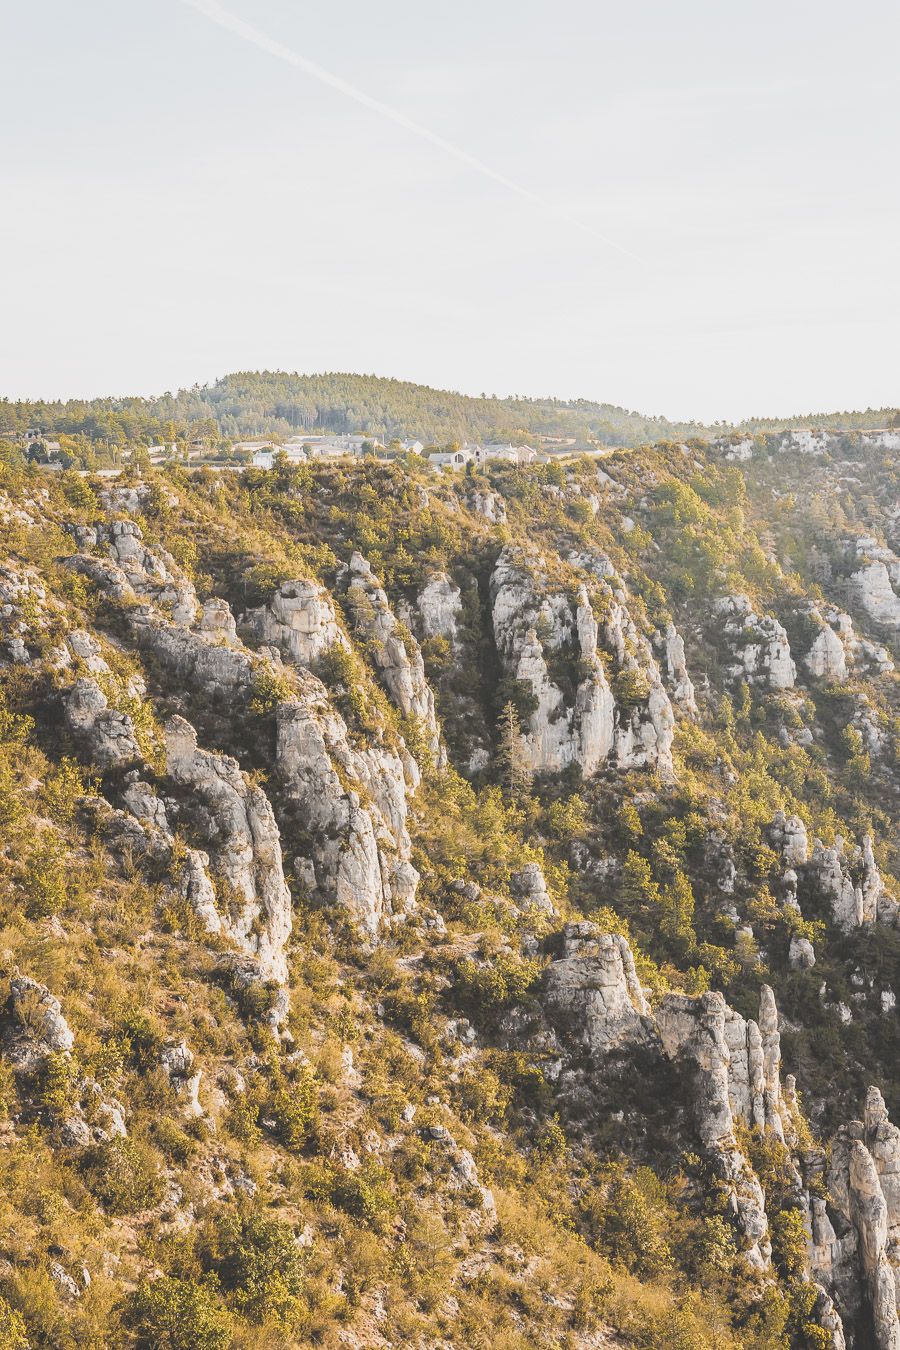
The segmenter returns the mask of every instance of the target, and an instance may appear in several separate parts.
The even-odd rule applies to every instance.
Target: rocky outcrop
[[[778,1016],[773,993],[768,985],[761,989],[758,1021],[746,1020],[726,1006],[724,1034],[729,1053],[728,1074],[729,1098],[733,1116],[761,1129],[769,1131],[782,1140],[792,1127],[782,1101],[780,1076],[781,1058]]]
[[[83,551],[66,560],[69,567],[87,577],[109,598],[123,604],[134,642],[155,657],[164,669],[185,687],[202,689],[213,697],[249,689],[254,679],[255,659],[238,641],[232,614],[225,600],[206,601],[198,625],[194,627],[199,607],[193,585],[164,550],[151,551],[143,543],[140,527],[132,521],[118,521],[93,527],[77,527],[73,532],[79,548],[106,548],[106,558]]]
[[[647,640],[635,627],[623,604],[612,598],[603,571],[595,585],[605,587],[604,643],[612,648],[620,669],[634,675],[638,696],[617,707],[597,648],[601,633],[587,586],[583,582],[569,595],[550,589],[541,559],[528,563],[509,548],[499,558],[491,581],[492,619],[496,644],[506,670],[515,679],[529,686],[537,705],[527,719],[523,739],[533,769],[556,772],[576,762],[589,777],[612,756],[621,768],[650,768],[671,777],[674,713]]]
[[[771,1250],[763,1189],[737,1143],[734,1130],[736,1116],[751,1122],[754,1111],[765,1127],[768,1107],[771,1120],[781,1122],[772,1082],[780,1062],[771,1027],[772,1008],[766,1010],[767,1044],[764,1049],[759,1025],[746,1022],[728,1007],[719,993],[709,993],[697,998],[674,994],[664,997],[655,1018],[665,1054],[689,1072],[693,1083],[693,1107],[698,1136],[714,1162],[728,1193],[732,1214],[745,1240],[745,1255],[751,1265],[765,1269],[769,1264]]]
[[[70,1112],[64,1120],[57,1122],[59,1141],[70,1147],[84,1147],[116,1137],[127,1137],[124,1107],[116,1099],[106,1096],[97,1082],[81,1073],[74,1057],[75,1037],[63,1013],[60,1002],[46,987],[30,977],[17,974],[10,980],[8,997],[0,1012],[0,1052],[12,1067],[22,1099],[30,1107],[35,1077],[41,1074],[51,1057],[60,1057],[71,1065],[72,1074]]]
[[[176,625],[187,627],[194,623],[197,611],[197,597],[193,586],[180,570],[171,555],[161,548],[149,549],[144,543],[141,528],[133,521],[100,522],[94,527],[84,527],[74,532],[79,548],[105,549],[106,557],[117,571],[105,573],[125,596],[129,590],[135,595],[148,600],[168,613]],[[85,558],[82,570],[91,570]]]
[[[803,660],[810,675],[815,678],[833,682],[844,682],[848,676],[848,672],[845,648],[838,633],[830,626],[823,626]]]
[[[750,685],[763,686],[775,691],[793,688],[796,678],[796,670],[785,629],[772,615],[758,616],[747,595],[730,595],[719,600],[715,607],[715,613],[731,652],[732,662],[725,670],[731,681],[743,681]]]
[[[556,912],[548,890],[543,871],[538,863],[532,862],[525,864],[520,870],[510,875],[510,888],[519,905],[525,909],[535,910],[551,915]]]
[[[507,518],[505,503],[501,495],[495,491],[483,490],[478,489],[471,494],[469,500],[469,506],[472,512],[483,517],[493,524],[504,524]]]
[[[230,607],[224,599],[210,598],[203,602],[201,617],[199,623],[199,631],[214,642],[230,646],[239,646],[239,641],[237,637],[235,620]]]
[[[433,693],[425,678],[424,662],[417,642],[409,630],[402,627],[391,609],[386,594],[373,574],[370,566],[359,552],[352,554],[346,576],[347,602],[355,631],[364,641],[392,701],[404,717],[416,719],[423,727],[432,752],[440,756],[440,734],[436,719]]]
[[[602,1055],[616,1045],[645,1038],[649,1034],[650,1010],[636,972],[633,955],[625,937],[601,932],[592,922],[568,923],[564,929],[561,955],[548,968],[545,978],[544,1005],[565,1042],[581,1044],[589,1053]]]
[[[299,579],[283,582],[267,604],[244,614],[244,622],[253,629],[259,640],[279,648],[286,659],[296,664],[308,667],[314,665],[327,650],[335,645],[348,646],[347,640],[338,623],[333,604],[325,588],[313,579]]]
[[[900,1320],[896,1311],[900,1285],[900,1131],[890,1122],[880,1091],[871,1087],[866,1099],[864,1119],[842,1127],[833,1141],[827,1175],[829,1207],[820,1199],[812,1201],[810,1258],[814,1276],[826,1287],[849,1325],[856,1321],[861,1304],[869,1308],[875,1350],[900,1350]]]
[[[684,711],[694,715],[697,711],[694,686],[689,676],[686,663],[684,641],[671,621],[667,626],[663,636],[665,667],[672,698]]]
[[[9,994],[4,1011],[2,1033],[2,1049],[4,1054],[18,1069],[33,1070],[51,1053],[69,1052],[74,1048],[75,1037],[63,1013],[60,1002],[45,986],[28,976],[16,975],[10,981]]]
[[[768,832],[770,841],[773,847],[780,855],[789,868],[795,868],[807,862],[809,852],[808,835],[804,821],[797,815],[786,816],[784,812],[778,811],[774,817]]]
[[[811,882],[828,903],[834,923],[846,932],[878,922],[895,923],[897,914],[897,903],[887,895],[874,854],[872,836],[866,836],[861,846],[847,853],[844,840],[839,836],[830,848],[816,838],[807,871]]]
[[[346,644],[328,594],[315,582],[290,582],[281,587],[271,605],[250,613],[259,635],[277,643],[298,666],[293,679],[298,694],[276,708],[276,763],[290,813],[288,836],[302,835],[295,847],[302,876],[310,868],[314,891],[344,908],[364,934],[374,938],[385,922],[404,915],[414,906],[418,875],[410,862],[411,844],[406,824],[407,796],[419,783],[419,770],[401,742],[396,751],[379,742],[362,747],[352,744],[344,721],[331,706],[325,686],[302,667],[338,642]],[[177,809],[188,821],[197,816],[202,847],[187,850],[177,878],[181,893],[211,934],[221,934],[258,962],[260,978],[282,982],[286,974],[284,947],[290,927],[290,904],[282,870],[280,841],[265,794],[248,786],[234,760],[197,750],[194,732],[179,718],[168,727],[169,775],[194,798],[182,796]],[[128,579],[119,567],[121,547],[114,562],[82,555],[73,561],[90,569],[103,562],[99,582],[112,598],[131,601],[127,613],[134,639],[180,685],[200,692],[205,701],[228,696],[250,697],[260,671],[277,666],[278,654],[252,653],[238,640],[232,615],[224,601],[207,602],[198,627],[180,626],[159,613],[155,604],[138,604],[132,581],[140,579],[136,563]],[[383,594],[360,559],[356,565],[374,625],[366,632],[406,714],[423,713],[437,738],[433,706],[417,646],[417,661],[409,661]],[[153,555],[139,553],[143,571],[154,576]],[[143,794],[136,819],[150,810]],[[222,804],[221,820],[216,821],[215,800]]]
[[[198,1095],[202,1071],[194,1069],[194,1055],[184,1040],[165,1044],[160,1053],[160,1064],[177,1096],[181,1099],[184,1114],[190,1118],[200,1116],[204,1113]]]
[[[213,698],[247,692],[252,688],[259,661],[243,647],[223,644],[216,631],[211,629],[193,630],[175,625],[159,618],[148,608],[139,608],[132,613],[131,622],[134,638],[141,649],[151,653],[170,677],[183,687],[202,691],[205,696]]]
[[[165,727],[167,773],[177,786],[188,791],[180,797],[176,811],[193,833],[203,838],[213,861],[213,886],[222,932],[257,960],[261,979],[284,983],[287,977],[285,949],[291,931],[291,898],[283,876],[280,839],[271,806],[262,789],[251,785],[232,758],[199,749],[195,730],[181,717],[174,717]]]
[[[900,559],[891,550],[879,545],[875,539],[867,535],[855,540],[855,557],[859,565],[849,578],[855,601],[873,621],[891,628],[900,627]]]
[[[132,719],[129,715],[111,708],[106,696],[95,679],[83,676],[63,695],[62,704],[67,724],[89,759],[102,771],[141,759],[141,753]]]
[[[458,624],[462,603],[460,590],[444,572],[438,572],[430,576],[418,597],[417,604],[422,631],[426,637],[443,637],[453,644],[457,638]]]
[[[411,844],[406,824],[408,792],[418,785],[418,772],[412,759],[384,746],[352,747],[344,721],[330,705],[324,686],[313,676],[307,676],[297,697],[279,705],[276,715],[276,764],[285,795],[292,806],[292,815],[309,840],[313,884],[323,897],[343,907],[363,933],[374,940],[386,922],[405,914],[414,906],[418,875],[410,862]]]

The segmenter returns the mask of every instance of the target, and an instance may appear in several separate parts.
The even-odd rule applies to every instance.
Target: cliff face
[[[75,475],[5,474],[0,503],[0,1142],[10,1196],[0,1202],[0,1340],[20,1316],[30,1345],[162,1345],[172,1328],[218,1350],[245,1345],[447,1346],[560,1344],[900,1350],[900,1086],[897,1047],[900,702],[890,595],[898,536],[893,481],[872,445],[864,519],[828,513],[836,488],[833,454],[751,442],[739,458],[694,444],[460,477],[373,463],[226,474],[187,471],[105,484]]]
[[[492,618],[495,641],[507,672],[529,689],[537,705],[529,716],[524,740],[533,769],[557,771],[575,763],[587,777],[593,774],[611,758],[621,769],[651,768],[670,778],[673,772],[671,751],[675,716],[648,638],[638,630],[628,610],[626,594],[607,560],[600,556],[584,559],[573,574],[574,594],[553,592],[544,560],[519,558],[507,549],[498,561],[491,580]],[[674,627],[668,641],[670,678],[680,700],[690,707],[694,696]],[[616,703],[601,652],[615,671],[631,678],[634,696]],[[549,663],[569,665],[569,695],[554,681]],[[602,630],[594,611],[595,604],[602,616]]]

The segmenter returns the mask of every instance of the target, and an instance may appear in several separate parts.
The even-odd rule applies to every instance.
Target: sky
[[[394,376],[466,392],[590,398],[676,418],[723,420],[900,404],[900,108],[896,74],[900,13],[896,0],[640,0],[457,0],[449,6],[402,0],[84,0],[0,0],[0,396],[30,398],[162,393],[242,369],[339,370]]]

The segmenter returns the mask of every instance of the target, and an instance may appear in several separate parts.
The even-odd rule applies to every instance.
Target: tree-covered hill
[[[685,439],[699,435],[712,436],[728,428],[678,422],[584,399],[473,397],[393,379],[342,373],[303,375],[280,372],[245,372],[227,375],[212,384],[148,398],[124,397],[58,402],[0,402],[0,437],[19,438],[33,427],[57,435],[81,436],[91,443],[118,446],[145,444],[196,435],[227,440],[259,435],[281,436],[312,429],[371,434],[387,437],[415,437],[426,443],[550,437],[632,446],[662,439]],[[883,427],[894,424],[896,410],[883,409],[771,419],[751,419],[739,429],[754,433],[778,430],[786,426],[819,426],[843,428]]]

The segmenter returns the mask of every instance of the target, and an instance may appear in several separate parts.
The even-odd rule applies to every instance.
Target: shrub
[[[49,1053],[42,1067],[38,1098],[41,1106],[53,1118],[61,1118],[70,1113],[78,1100],[79,1088],[79,1075],[77,1065],[70,1055],[64,1052],[59,1051]]]
[[[292,1080],[278,1078],[273,1092],[270,1105],[271,1113],[275,1121],[278,1135],[288,1148],[299,1149],[305,1144],[315,1124],[318,1113],[318,1096],[313,1074],[305,1065]]]
[[[30,1344],[27,1334],[26,1326],[21,1314],[10,1306],[6,1299],[0,1296],[0,1350],[30,1350]]]
[[[252,697],[249,706],[250,712],[257,717],[264,717],[272,713],[279,703],[290,698],[293,690],[289,677],[264,665],[257,671],[254,677]]]
[[[150,1206],[158,1202],[162,1194],[162,1182],[153,1155],[150,1150],[131,1139],[113,1138],[90,1150],[84,1160],[85,1174],[89,1185],[113,1214],[130,1213]]]
[[[508,951],[502,951],[483,966],[471,960],[464,960],[457,966],[457,991],[462,1001],[481,1013],[490,1016],[525,998],[541,972],[541,965],[536,959],[523,959]]]
[[[229,1215],[216,1230],[206,1257],[215,1269],[223,1289],[232,1296],[235,1307],[253,1321],[260,1322],[268,1318],[290,1323],[303,1311],[301,1297],[304,1281],[304,1255],[289,1224],[259,1212],[245,1216]]]
[[[128,1301],[126,1318],[136,1334],[137,1344],[144,1350],[227,1350],[232,1341],[232,1320],[230,1314],[217,1302],[214,1283],[163,1277],[151,1282],[143,1282]]]

